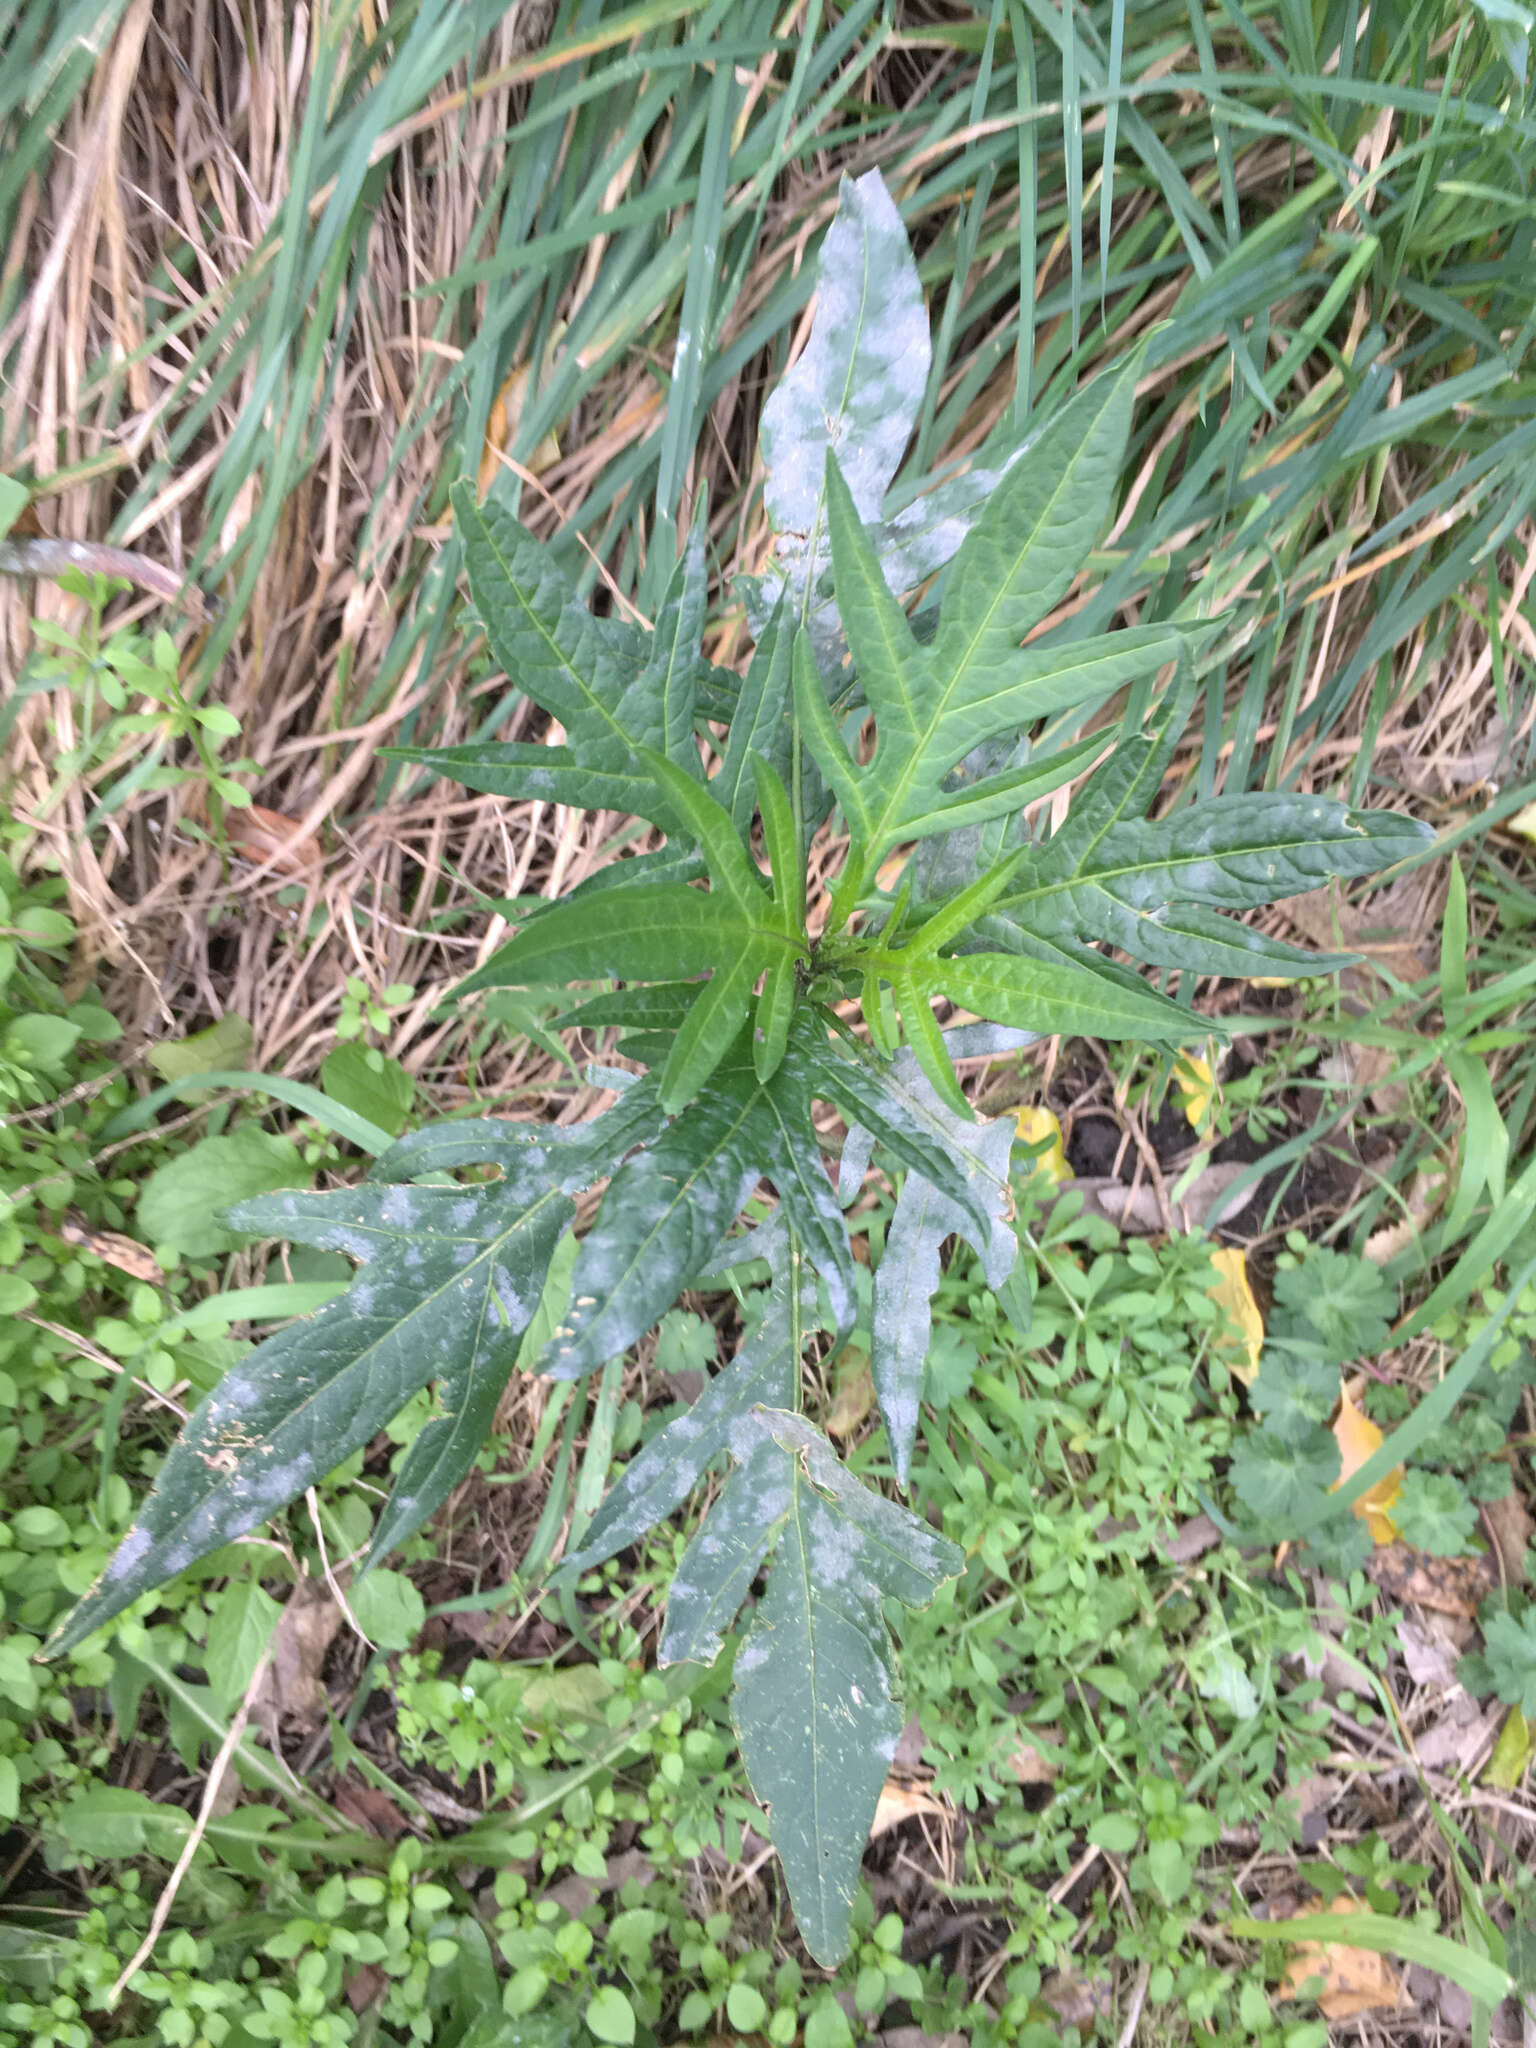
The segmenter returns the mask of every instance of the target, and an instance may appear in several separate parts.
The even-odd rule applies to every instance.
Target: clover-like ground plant
[[[1221,914],[1390,864],[1423,844],[1415,822],[1285,792],[1214,799],[1148,819],[1197,687],[1192,668],[1211,626],[1197,615],[1083,636],[1069,618],[1038,635],[1108,522],[1132,423],[1137,356],[1040,423],[1001,470],[970,470],[888,521],[882,507],[923,398],[930,342],[916,271],[894,206],[876,173],[847,185],[823,250],[811,340],[767,406],[761,431],[776,562],[745,591],[756,649],[742,677],[702,659],[707,574],[701,510],[651,628],[591,614],[495,493],[454,492],[474,601],[495,658],[566,740],[399,751],[478,790],[636,816],[657,828],[659,850],[614,861],[557,903],[505,905],[518,931],[463,989],[571,985],[570,1023],[623,1029],[612,1107],[576,1129],[490,1118],[443,1122],[406,1135],[356,1188],[265,1195],[230,1212],[233,1227],[346,1253],[359,1267],[348,1294],[259,1344],[194,1413],[129,1535],[55,1640],[61,1649],[279,1509],[370,1439],[429,1381],[440,1403],[408,1451],[362,1569],[419,1528],[471,1469],[584,1189],[607,1183],[537,1372],[571,1381],[623,1356],[688,1288],[718,1285],[748,1260],[766,1262],[769,1291],[735,1356],[626,1467],[560,1570],[572,1576],[634,1544],[716,1467],[730,1474],[682,1558],[668,1598],[662,1660],[713,1660],[745,1606],[733,1671],[736,1726],[808,1949],[827,1964],[844,1953],[861,1853],[903,1721],[882,1599],[924,1605],[965,1560],[922,1519],[858,1480],[801,1410],[802,1363],[824,1332],[837,1343],[855,1320],[855,1264],[845,1217],[876,1152],[900,1191],[874,1287],[872,1373],[897,1479],[908,1478],[943,1240],[963,1236],[1000,1288],[1019,1252],[1008,1205],[1009,1121],[976,1121],[951,1056],[1013,1048],[1044,1032],[1175,1044],[1211,1028],[1101,947],[1180,974],[1310,974],[1339,963],[1285,946]],[[841,823],[831,875],[807,904],[809,842],[831,820]],[[832,1104],[848,1130],[835,1187],[812,1116]],[[1070,781],[1071,805],[1048,837],[1029,821]],[[940,599],[910,619],[899,597],[938,574]],[[1120,692],[1135,711],[1074,738]],[[935,1000],[969,1021],[941,1030]]]

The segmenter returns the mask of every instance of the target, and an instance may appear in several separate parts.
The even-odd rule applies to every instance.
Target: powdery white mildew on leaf
[[[806,348],[763,409],[760,446],[768,474],[764,495],[771,519],[779,532],[810,535],[818,525],[827,449],[835,449],[862,519],[876,521],[917,417],[931,362],[929,330],[918,277],[899,214],[877,171],[843,182],[837,212],[819,255],[816,312]]]
[[[883,1594],[920,1607],[965,1566],[963,1552],[919,1519],[866,1488],[842,1464],[824,1437],[797,1415],[763,1409],[754,1424],[779,1452],[788,1481],[788,1504],[765,1498],[767,1479],[757,1481],[764,1509],[772,1505],[779,1527],[768,1582],[736,1658],[733,1710],[752,1789],[769,1807],[769,1823],[803,1938],[818,1962],[833,1966],[847,1951],[852,1906],[863,1851],[904,1720],[896,1695],[892,1646],[879,1603]]]

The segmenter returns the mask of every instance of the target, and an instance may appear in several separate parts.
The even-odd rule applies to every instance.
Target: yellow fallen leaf
[[[1180,1053],[1176,1059],[1173,1072],[1173,1084],[1182,1104],[1187,1121],[1197,1129],[1207,1116],[1216,1097],[1216,1084],[1212,1066],[1206,1058],[1190,1053]]]
[[[1506,829],[1536,844],[1536,801],[1525,806],[1509,819]]]
[[[1209,1255],[1219,1279],[1207,1292],[1226,1317],[1226,1327],[1217,1336],[1215,1347],[1232,1374],[1245,1385],[1251,1385],[1256,1378],[1265,1332],[1263,1319],[1249,1283],[1244,1252],[1238,1248],[1221,1247]]]
[[[1522,1781],[1536,1745],[1536,1734],[1519,1707],[1512,1707],[1501,1730],[1491,1758],[1483,1774],[1483,1783],[1498,1789],[1514,1792]]]
[[[860,1346],[850,1344],[841,1352],[834,1369],[832,1400],[825,1418],[825,1426],[828,1434],[841,1440],[851,1437],[868,1416],[874,1404],[874,1391],[869,1353]]]
[[[1327,2020],[1343,2020],[1374,2009],[1397,2007],[1402,1995],[1402,1982],[1386,1958],[1376,1952],[1335,1943],[1310,1941],[1297,1942],[1278,1987],[1279,1996],[1288,1999],[1303,1997],[1308,1980],[1322,1979],[1322,1987],[1315,1995],[1318,2009]],[[1330,1914],[1345,1916],[1368,1909],[1352,1898],[1340,1897],[1327,1909]]]
[[[477,496],[484,497],[499,470],[499,455],[510,447],[516,435],[528,394],[529,365],[525,363],[514,368],[504,382],[493,403],[488,417],[477,481]],[[530,473],[538,475],[559,461],[561,452],[556,437],[552,433],[545,436],[527,459],[526,466]],[[551,344],[558,343],[564,332],[564,324],[558,322],[551,335]]]
[[[1070,1168],[1064,1154],[1061,1126],[1055,1114],[1045,1107],[1020,1107],[1016,1113],[1016,1127],[1019,1140],[1029,1146],[1045,1146],[1030,1161],[1030,1172],[1045,1175],[1058,1185],[1070,1177]]]
[[[1337,1490],[1354,1476],[1385,1440],[1381,1431],[1355,1404],[1346,1385],[1342,1387],[1339,1411],[1332,1428],[1341,1453],[1341,1474],[1331,1490]],[[1365,1521],[1375,1545],[1392,1544],[1400,1535],[1388,1512],[1400,1494],[1403,1468],[1399,1465],[1354,1502],[1354,1516]]]

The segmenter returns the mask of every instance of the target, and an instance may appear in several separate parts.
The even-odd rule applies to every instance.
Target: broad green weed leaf
[[[560,1239],[544,1280],[539,1307],[522,1334],[515,1356],[503,1349],[478,1348],[441,1377],[438,1388],[439,1413],[430,1417],[408,1450],[380,1514],[360,1572],[366,1572],[421,1527],[471,1471],[476,1457],[492,1430],[499,1400],[514,1370],[531,1371],[568,1300],[577,1240],[568,1234]]]
[[[339,1045],[324,1060],[320,1079],[326,1095],[385,1131],[397,1136],[409,1117],[415,1100],[415,1083],[403,1065],[355,1040]]]
[[[817,297],[810,341],[763,411],[761,451],[766,470],[765,502],[778,537],[774,565],[764,576],[738,578],[753,633],[761,640],[777,607],[793,610],[808,631],[817,670],[829,681],[838,674],[844,651],[836,598],[830,594],[822,485],[827,449],[835,449],[886,583],[894,592],[910,589],[950,561],[1001,472],[979,468],[945,480],[888,519],[881,517],[884,500],[916,423],[932,352],[920,284],[901,222],[878,171],[842,185],[838,211],[818,259]]]
[[[510,751],[494,743],[439,750],[399,750],[396,757],[436,766],[462,780],[491,775],[499,793],[543,796],[588,808],[612,808],[669,823],[670,814],[636,759],[636,749],[649,746],[698,774],[692,731],[699,657],[681,644],[702,613],[703,533],[696,524],[663,605],[659,634],[618,620],[598,620],[576,597],[543,547],[493,498],[481,506],[467,481],[453,492],[454,516],[463,536],[472,592],[493,653],[513,683],[565,726],[568,746],[541,763],[529,757],[556,750],[527,748]]]
[[[382,1568],[357,1581],[349,1592],[349,1602],[359,1629],[379,1650],[392,1651],[407,1649],[416,1641],[426,1619],[425,1603],[416,1586],[402,1573]]]
[[[380,749],[381,757],[422,766],[472,789],[518,801],[536,798],[573,807],[650,817],[660,812],[659,822],[665,823],[669,815],[653,784],[635,772],[629,761],[615,765],[603,758],[612,750],[597,748],[582,756],[570,747],[518,742],[481,741],[441,747]]]
[[[725,896],[671,883],[644,883],[556,905],[531,923],[458,987],[460,995],[491,987],[522,986],[554,980],[670,980],[734,962],[746,947],[760,954],[762,967],[785,943],[765,890],[759,906],[747,912]]]
[[[782,963],[782,955],[745,950],[728,964],[717,968],[670,1045],[660,1079],[662,1106],[678,1110],[701,1091],[737,1038],[750,1009],[753,987],[763,973],[772,976]]]
[[[1390,1519],[1401,1539],[1414,1549],[1438,1557],[1460,1557],[1474,1554],[1479,1511],[1459,1480],[1451,1474],[1409,1470],[1405,1474],[1390,1503]]]
[[[1011,1197],[1006,1176],[1000,1177],[972,1149],[955,1145],[956,1124],[974,1141],[975,1128],[938,1104],[910,1055],[887,1062],[859,1055],[830,1042],[818,1048],[813,1059],[815,1089],[841,1109],[850,1126],[861,1126],[868,1137],[884,1146],[898,1164],[921,1174],[968,1218],[967,1235],[974,1244],[990,1240],[996,1217],[1007,1212]]]
[[[587,1529],[579,1551],[561,1561],[560,1578],[564,1583],[633,1544],[682,1504],[712,1462],[730,1447],[733,1429],[758,1406],[782,1407],[793,1403],[798,1387],[799,1362],[787,1280],[777,1279],[765,1299],[763,1318],[728,1365],[712,1377],[688,1412],[666,1426],[624,1469]]]
[[[907,1485],[932,1328],[931,1303],[941,1277],[940,1250],[947,1237],[964,1236],[983,1260],[989,1287],[1002,1288],[1018,1254],[1018,1242],[1010,1222],[1009,1166],[1014,1131],[1011,1118],[997,1118],[981,1125],[957,1117],[932,1091],[910,1051],[902,1051],[893,1063],[911,1097],[927,1100],[928,1114],[946,1135],[954,1156],[972,1168],[976,1186],[991,1195],[989,1229],[979,1232],[970,1210],[940,1190],[919,1171],[909,1169],[901,1186],[874,1281],[871,1370],[898,1480]]]
[[[145,1057],[149,1065],[166,1081],[179,1081],[204,1073],[248,1066],[254,1045],[254,1030],[246,1018],[228,1012],[214,1024],[185,1038],[161,1042],[146,1049]],[[194,1098],[189,1095],[182,1099],[190,1101]]]
[[[1528,1720],[1536,1720],[1536,1608],[1528,1607],[1519,1621],[1506,1609],[1494,1609],[1484,1621],[1485,1657],[1498,1698],[1518,1708]]]
[[[1228,1475],[1235,1494],[1265,1530],[1281,1537],[1290,1535],[1304,1510],[1311,1510],[1340,1476],[1341,1456],[1331,1432],[1298,1416],[1282,1420],[1277,1418],[1245,1436],[1234,1452]]]
[[[248,1123],[227,1134],[202,1139],[154,1170],[140,1190],[136,1211],[137,1227],[149,1244],[171,1247],[189,1257],[208,1257],[239,1243],[238,1234],[219,1219],[229,1204],[279,1188],[302,1186],[311,1177],[293,1143]]]
[[[714,887],[707,894],[681,884],[648,882],[555,906],[539,916],[459,987],[461,995],[482,988],[550,981],[663,979],[708,969],[713,977],[697,995],[670,1052],[660,1084],[663,1107],[675,1111],[697,1094],[729,1049],[745,1022],[754,985],[766,974],[779,1006],[773,1050],[779,1056],[793,1005],[795,964],[807,951],[799,914],[800,875],[797,862],[786,901],[777,898],[743,847],[729,815],[711,795],[661,755],[643,747],[637,751],[670,808],[701,848]],[[787,801],[768,764],[758,763],[757,783],[771,809],[777,795],[774,839],[784,866]],[[764,1079],[777,1062],[759,1058]]]
[[[1310,954],[1273,942],[1219,914],[1302,893],[1334,874],[1358,879],[1420,851],[1431,833],[1413,820],[1386,813],[1356,813],[1329,799],[1263,793],[1211,800],[1156,821],[1146,818],[1190,702],[1187,688],[1169,704],[1148,733],[1124,738],[1078,796],[1061,830],[1038,852],[1032,851],[1015,884],[993,905],[985,929],[1080,947],[1086,939],[1114,945],[1151,964],[1202,973],[1322,973],[1345,963],[1345,958]]]
[[[771,1836],[781,1861],[802,1936],[815,1959],[830,1967],[847,1952],[852,1905],[863,1851],[904,1720],[895,1695],[892,1648],[879,1603],[883,1595],[920,1607],[965,1566],[963,1553],[921,1520],[865,1488],[842,1464],[826,1440],[798,1415],[764,1409],[752,1419],[785,1458],[790,1483],[766,1590],[737,1653],[733,1704],[742,1750],[754,1791],[769,1808]]]
[[[910,978],[921,999],[940,993],[962,1008],[987,1019],[1040,1034],[1053,1031],[1071,1035],[1175,1044],[1209,1032],[1207,1021],[1190,1015],[1143,984],[1138,991],[1095,975],[1003,953],[970,953],[929,962]]]
[[[964,638],[940,632],[931,649],[921,649],[882,576],[835,460],[829,456],[827,492],[832,555],[844,624],[863,692],[877,723],[875,756],[869,766],[852,770],[839,734],[835,747],[810,698],[820,687],[807,657],[796,662],[796,700],[819,770],[836,791],[857,843],[851,871],[878,861],[901,841],[946,828],[944,778],[982,743],[1004,733],[1011,737],[1036,718],[1107,695],[1178,658],[1184,642],[1174,627],[1141,627],[1096,639],[1028,649],[998,639],[1022,608],[1003,609]],[[1020,552],[1020,575],[1042,566],[1027,547]],[[971,791],[973,804],[987,788]]]
[[[1038,760],[1030,759],[1027,741],[1021,747],[1026,759],[995,774],[955,782],[960,770],[952,771],[944,791],[919,826],[923,834],[955,833],[1016,816],[1021,810],[1075,778],[1103,749],[1103,735],[1094,735]],[[960,886],[995,863],[1003,851],[1001,834],[987,858],[973,850],[949,886]],[[925,901],[940,893],[930,885],[923,890]]]
[[[364,1266],[345,1298],[270,1338],[233,1369],[194,1413],[164,1464],[157,1486],[102,1577],[66,1620],[54,1647],[66,1647],[211,1550],[258,1526],[371,1438],[429,1380],[510,1362],[536,1308],[554,1248],[574,1215],[574,1204],[535,1168],[477,1188],[392,1186],[264,1196],[236,1208],[232,1225],[346,1253]]]
[[[748,838],[756,792],[753,764],[758,758],[772,765],[783,783],[792,779],[792,734],[788,715],[791,701],[791,656],[795,634],[787,606],[781,602],[765,625],[742,683],[738,703],[730,728],[721,769],[710,786],[718,801],[727,809],[744,844]]]
[[[1371,1260],[1321,1246],[1310,1248],[1301,1264],[1282,1267],[1275,1276],[1275,1300],[1298,1335],[1314,1334],[1330,1364],[1380,1353],[1388,1345],[1391,1323],[1399,1311],[1398,1289]]]
[[[1339,1376],[1336,1360],[1286,1348],[1271,1341],[1263,1351],[1257,1376],[1249,1390],[1250,1406],[1269,1423],[1292,1435],[1307,1425],[1323,1430],[1339,1397]]]
[[[1142,368],[1143,350],[1137,349],[1111,372],[1097,378],[1063,408],[1006,473],[962,543],[950,570],[933,655],[935,669],[966,699],[978,699],[1004,686],[1023,639],[1063,597],[1109,517],[1130,428],[1136,381]]]
[[[708,591],[707,559],[708,515],[707,492],[700,492],[686,542],[657,613],[635,695],[637,699],[651,698],[657,706],[661,736],[659,751],[693,775],[698,775],[694,723]]]
[[[661,1664],[688,1661],[709,1664],[720,1654],[725,1633],[730,1629],[790,1511],[793,1481],[785,1459],[776,1445],[738,1423],[734,1439],[740,1461],[684,1553],[668,1589],[665,1627],[658,1654]]]
[[[30,494],[25,485],[6,475],[0,475],[0,540],[9,532],[29,503]]]
[[[851,1325],[854,1292],[852,1256],[845,1222],[826,1173],[810,1114],[812,1025],[792,1034],[783,1062],[767,1083],[758,1079],[745,1035],[716,1073],[708,1093],[687,1105],[662,1134],[618,1170],[578,1256],[569,1311],[539,1367],[557,1378],[579,1377],[619,1354],[671,1306],[679,1289],[706,1266],[760,1178],[768,1177],[825,1285],[840,1329]]]
[[[563,1013],[555,1020],[562,1029],[616,1027],[628,1030],[674,1031],[680,1027],[699,990],[694,982],[678,981],[633,986],[590,998]]]
[[[240,1702],[282,1614],[282,1607],[254,1579],[236,1580],[219,1595],[209,1622],[205,1659],[209,1682],[218,1703],[227,1713]]]
[[[636,2020],[634,2008],[624,1991],[613,1985],[604,1985],[596,1991],[586,2004],[583,2015],[586,2026],[597,2040],[606,2044],[615,2044],[615,2048],[628,2048],[636,2039]]]
[[[370,1180],[399,1181],[468,1166],[496,1166],[507,1179],[529,1179],[542,1172],[551,1185],[573,1194],[609,1172],[630,1149],[649,1140],[664,1127],[653,1081],[626,1076],[629,1083],[613,1106],[588,1124],[572,1127],[481,1118],[442,1122],[404,1136],[373,1164]]]

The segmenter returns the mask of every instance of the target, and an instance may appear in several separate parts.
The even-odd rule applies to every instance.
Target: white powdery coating
[[[499,1267],[493,1272],[493,1286],[496,1297],[510,1324],[519,1328],[527,1319],[523,1303],[505,1270]]]
[[[152,1540],[148,1531],[136,1527],[125,1537],[107,1568],[105,1578],[109,1581],[120,1581],[132,1572],[150,1548]]]
[[[411,1219],[410,1189],[397,1184],[388,1189],[380,1206],[380,1213],[384,1222],[393,1226],[408,1225]]]
[[[842,1518],[822,1510],[812,1514],[811,1521],[810,1567],[814,1583],[819,1588],[842,1585],[857,1574],[861,1536],[853,1524]]]
[[[760,1417],[750,1414],[732,1419],[728,1426],[727,1444],[731,1455],[739,1464],[744,1464],[762,1447],[766,1425]],[[684,1417],[672,1426],[679,1429],[682,1422],[693,1419]]]
[[[734,1671],[736,1678],[749,1673],[767,1661],[770,1654],[770,1642],[763,1636],[753,1635],[739,1649],[735,1660]]]
[[[375,1240],[364,1231],[335,1226],[328,1231],[327,1238],[331,1246],[360,1263],[364,1263],[370,1259],[377,1248]]]
[[[249,1506],[259,1507],[268,1512],[283,1506],[298,1496],[311,1481],[314,1476],[307,1464],[298,1460],[270,1464],[266,1469],[250,1474],[242,1474],[240,1490]]]
[[[242,1374],[230,1373],[220,1382],[209,1411],[220,1416],[245,1414],[258,1405],[261,1398],[261,1390]]]
[[[809,344],[764,411],[761,438],[770,473],[765,495],[776,529],[804,533],[813,526],[823,484],[826,447],[834,446],[859,515],[867,524],[879,518],[883,497],[905,449],[927,380],[931,351],[926,314],[900,218],[877,171],[843,186],[838,212],[819,257],[816,307]],[[878,265],[888,273],[877,283],[874,274]]]

